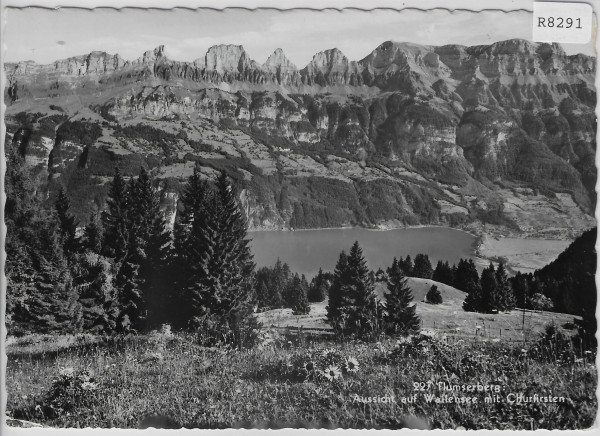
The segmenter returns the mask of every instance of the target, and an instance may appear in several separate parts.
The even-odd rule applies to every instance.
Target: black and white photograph
[[[4,273],[5,428],[190,429],[267,429],[580,430],[594,428],[598,411],[596,253],[596,48],[589,21],[566,14],[534,18],[531,5],[525,10],[302,8],[145,8],[3,7],[2,26]],[[534,41],[535,25],[547,31],[591,30],[588,43]]]

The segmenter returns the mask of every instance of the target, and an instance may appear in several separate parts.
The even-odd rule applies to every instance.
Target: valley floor
[[[492,260],[503,260],[511,270],[526,273],[533,273],[536,269],[540,269],[557,258],[559,254],[569,246],[572,241],[569,239],[545,239],[527,238],[507,237],[499,238],[491,236],[483,236],[477,251],[479,257]]]

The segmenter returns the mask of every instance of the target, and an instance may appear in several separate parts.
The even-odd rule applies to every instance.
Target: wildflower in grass
[[[155,363],[163,360],[164,358],[163,354],[159,352],[152,352],[147,355],[142,361],[142,363],[148,363],[150,362]]]
[[[167,337],[171,337],[174,336],[170,324],[163,324],[161,328],[161,334]]]
[[[329,356],[329,355],[334,353],[334,350],[329,348],[322,349],[321,356],[325,358]]]
[[[308,361],[304,362],[303,369],[308,373],[310,373],[314,371],[315,370],[315,366],[313,361],[309,360]]]
[[[406,344],[413,342],[412,341],[413,336],[409,335],[407,336],[403,336],[397,339],[396,344],[396,346]]]
[[[326,379],[332,381],[342,377],[340,376],[342,375],[340,370],[337,366],[331,365],[324,370],[323,374]]]
[[[345,362],[345,368],[347,372],[357,372],[359,368],[359,364],[356,358],[352,357],[349,357]]]
[[[97,383],[89,382],[90,381],[86,381],[82,383],[81,388],[85,391],[91,391],[96,390],[97,386]]]
[[[59,370],[59,375],[63,377],[72,377],[74,373],[74,369],[71,367],[64,367]]]

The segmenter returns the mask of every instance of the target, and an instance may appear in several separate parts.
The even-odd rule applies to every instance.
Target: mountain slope
[[[81,221],[103,207],[109,178],[117,165],[125,175],[135,175],[143,164],[160,179],[165,207],[173,221],[180,185],[196,164],[208,178],[224,168],[236,179],[253,228],[442,224],[487,231],[563,236],[594,225],[591,213],[595,203],[595,61],[590,56],[567,56],[560,46],[511,39],[486,46],[467,47],[454,45],[435,47],[386,41],[361,61],[350,61],[338,48],[317,53],[306,67],[299,69],[278,48],[263,65],[251,59],[241,45],[212,46],[204,56],[191,62],[170,61],[162,45],[131,62],[100,51],[44,65],[27,62],[4,65],[8,80],[6,89],[8,145],[19,148],[50,201],[59,185],[66,186]]]

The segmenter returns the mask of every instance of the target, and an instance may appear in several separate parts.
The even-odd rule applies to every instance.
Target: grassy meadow
[[[302,318],[306,328],[296,335],[268,324],[275,319],[285,327],[286,313],[260,314],[265,328],[261,334],[261,344],[250,351],[200,347],[191,334],[171,333],[168,329],[144,335],[104,339],[90,335],[10,338],[7,347],[7,410],[10,417],[54,427],[120,427],[281,428],[285,427],[346,428],[539,429],[585,429],[593,425],[597,407],[596,395],[597,374],[592,353],[579,354],[554,336],[541,341],[538,331],[530,331],[526,341],[512,340],[523,332],[508,330],[502,337],[482,334],[459,334],[453,325],[473,317],[469,322],[483,324],[480,314],[440,317],[441,311],[452,312],[452,307],[428,307],[418,301],[418,309],[426,327],[421,334],[406,338],[367,343],[354,340],[336,340],[320,331],[325,303],[312,305],[312,314]],[[517,395],[562,398],[561,402],[533,402],[509,403]],[[540,314],[531,320],[536,329],[556,314]],[[475,391],[446,391],[442,386],[474,386]],[[447,306],[453,304],[453,289],[444,288]],[[478,390],[477,386],[499,387],[499,392],[493,394]],[[412,283],[415,300],[420,301],[420,287]],[[319,334],[310,334],[311,324]],[[436,330],[428,327],[436,319]]]
[[[554,324],[559,328],[572,325],[575,317],[573,315],[550,312],[526,310],[514,310],[510,312],[494,314],[467,312],[462,309],[465,293],[450,286],[429,279],[417,278],[407,278],[407,284],[411,290],[418,314],[422,321],[422,328],[457,338],[481,341],[500,339],[504,341],[519,343],[535,340],[544,330],[546,326]],[[301,329],[307,332],[327,333],[331,328],[326,322],[326,301],[319,303],[311,304],[311,312],[306,315],[293,315],[292,309],[277,309],[259,313],[259,319],[264,326],[282,329]],[[437,285],[444,302],[436,306],[424,302],[427,292],[433,284]],[[383,282],[377,282],[376,291],[380,300],[387,291]]]

